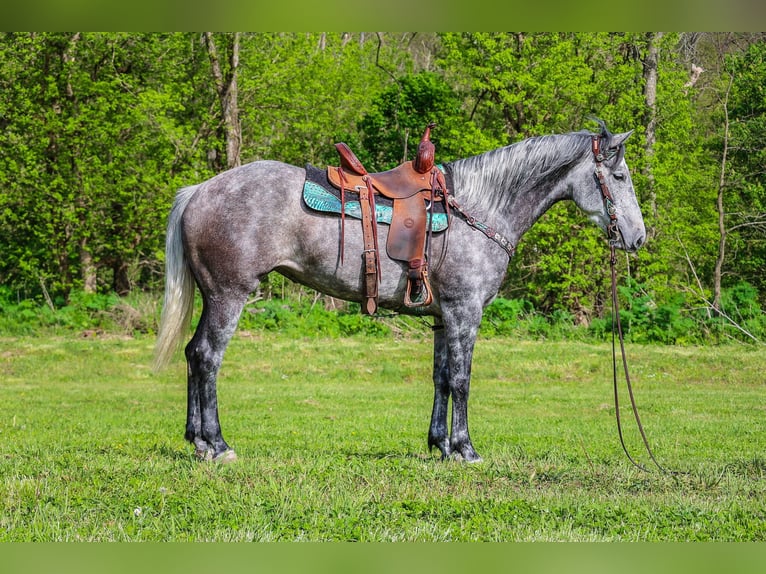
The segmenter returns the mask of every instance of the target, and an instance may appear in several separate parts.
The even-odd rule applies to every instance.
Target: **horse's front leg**
[[[450,391],[449,382],[449,364],[444,325],[440,319],[436,318],[434,325],[433,381],[434,385],[434,400],[428,436],[428,442],[429,450],[436,446],[442,454],[442,458],[447,458],[451,455],[447,422]]]
[[[461,307],[455,310],[454,314],[444,315],[447,352],[448,356],[449,386],[452,399],[452,426],[450,436],[449,449],[450,455],[454,456],[458,455],[468,462],[476,462],[481,461],[481,457],[476,453],[470,438],[468,424],[468,404],[473,350],[481,319],[481,308],[473,310],[468,307]]]

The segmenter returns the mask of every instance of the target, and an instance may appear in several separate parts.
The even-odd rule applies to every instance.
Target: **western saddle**
[[[344,143],[335,144],[340,156],[340,166],[327,168],[328,180],[340,190],[341,204],[341,264],[343,260],[345,218],[344,207],[347,193],[357,194],[362,212],[362,224],[364,247],[365,289],[363,311],[371,315],[377,310],[378,286],[380,282],[380,258],[375,210],[375,196],[380,195],[391,199],[393,203],[393,214],[386,244],[387,255],[392,259],[408,263],[408,277],[404,303],[406,307],[423,307],[429,305],[433,299],[428,273],[427,244],[430,245],[431,230],[429,212],[434,202],[443,201],[448,193],[443,173],[434,163],[435,147],[430,140],[430,131],[436,124],[430,123],[426,128],[419,144],[416,157],[413,161],[407,161],[390,170],[378,173],[369,173],[348,146]]]

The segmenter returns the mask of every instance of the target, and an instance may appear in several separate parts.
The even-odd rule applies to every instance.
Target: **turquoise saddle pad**
[[[304,183],[303,196],[306,205],[310,208],[320,212],[341,214],[341,203],[340,199],[317,183],[308,180]],[[381,202],[376,202],[376,219],[378,223],[390,224],[393,210],[392,205],[385,205]],[[428,213],[429,219],[433,218],[433,232],[438,232],[446,230],[448,226],[447,213]],[[345,215],[358,219],[363,218],[359,201],[346,200],[344,207]]]

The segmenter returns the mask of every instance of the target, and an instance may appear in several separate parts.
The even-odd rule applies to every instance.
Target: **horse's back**
[[[253,289],[260,277],[278,265],[280,260],[289,257],[291,249],[289,237],[294,235],[294,227],[301,214],[300,195],[305,175],[305,169],[276,161],[264,160],[254,162],[223,172],[200,184],[185,210],[182,221],[185,252],[190,265],[202,286],[213,283],[239,285],[244,289]]]
[[[249,210],[265,211],[278,206],[283,202],[290,203],[294,195],[299,194],[305,175],[305,169],[272,160],[260,160],[222,172],[198,185],[197,190],[187,209],[190,213],[199,217],[204,216],[233,218],[254,216]],[[257,209],[262,205],[265,209]]]

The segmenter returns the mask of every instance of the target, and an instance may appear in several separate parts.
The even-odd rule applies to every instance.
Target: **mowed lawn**
[[[697,348],[628,345],[628,351],[637,401],[653,449],[661,464],[684,474],[645,473],[632,467],[621,450],[614,420],[610,346],[570,342],[534,342],[505,339],[479,340],[475,356],[469,421],[473,443],[485,461],[473,465],[440,459],[426,444],[432,397],[430,340],[379,339],[299,339],[238,333],[230,346],[219,380],[219,403],[224,436],[240,457],[231,465],[198,462],[183,439],[186,406],[185,365],[181,355],[161,374],[151,372],[152,338],[0,338],[0,541],[276,541],[607,541],[766,540],[766,358],[763,347],[737,346]],[[623,393],[621,397],[628,446],[635,458],[648,463]]]

